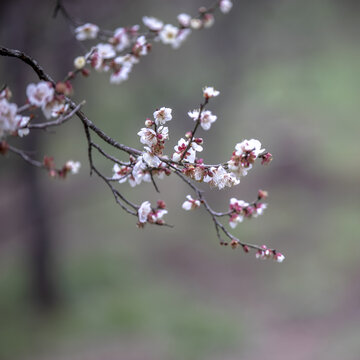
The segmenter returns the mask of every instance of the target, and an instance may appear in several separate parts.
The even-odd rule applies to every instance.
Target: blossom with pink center
[[[58,98],[54,98],[51,102],[48,102],[44,107],[43,105],[42,110],[44,115],[47,119],[54,118],[55,118],[61,115],[65,114],[69,107],[69,104],[65,103],[64,100]]]
[[[83,25],[76,28],[75,31],[75,35],[77,40],[81,41],[89,39],[95,39],[97,36],[99,31],[99,27],[97,25],[89,23],[87,23]]]
[[[156,125],[164,125],[166,122],[171,120],[172,118],[172,109],[170,108],[163,107],[158,110],[156,110],[153,114],[155,121]]]
[[[148,220],[148,215],[152,212],[151,205],[149,201],[146,201],[142,203],[138,210],[138,214],[139,222],[142,223],[146,223]]]
[[[163,22],[160,20],[154,17],[152,17],[144,16],[142,19],[145,26],[151,30],[154,31],[160,31],[163,27]]]
[[[133,47],[133,53],[137,56],[144,56],[148,54],[150,48],[150,44],[147,42],[146,37],[142,35],[143,36],[138,37]]]
[[[285,256],[281,253],[277,252],[274,256],[274,260],[279,263],[281,263],[285,260]]]
[[[51,84],[51,83],[44,81],[40,81],[39,83],[35,84],[32,83],[27,86],[26,92],[29,103],[37,107],[42,107],[46,106],[46,104],[52,101],[54,96],[54,89]]]
[[[147,147],[144,147],[145,150],[142,155],[143,159],[148,166],[150,167],[154,167],[156,168],[160,166],[161,162],[161,161],[153,152],[151,148]]]
[[[190,196],[192,195],[187,195],[186,198],[187,200],[182,204],[182,208],[187,211],[196,209],[196,208],[200,207],[201,204],[200,200],[194,199]]]
[[[250,153],[250,155],[256,158],[265,150],[261,148],[261,143],[260,141],[255,139],[250,139],[252,140],[244,140],[240,143],[236,144],[235,148],[236,152],[234,153],[238,156],[241,156],[247,153]]]
[[[129,47],[131,43],[130,40],[127,30],[124,28],[120,27],[115,30],[114,33],[113,37],[110,40],[112,44],[113,44],[116,50],[116,51],[120,52],[124,50],[125,48]]]
[[[157,134],[153,129],[147,128],[142,128],[138,133],[137,135],[140,136],[140,142],[151,147],[151,146],[156,144],[158,140],[157,138]]]

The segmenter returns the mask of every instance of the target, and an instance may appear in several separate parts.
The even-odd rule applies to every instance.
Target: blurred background
[[[14,145],[37,152],[38,156],[53,155],[59,165],[70,159],[82,161],[81,173],[64,181],[54,180],[11,155],[0,158],[0,360],[93,360],[176,360],[339,359],[359,359],[360,317],[359,168],[360,56],[359,37],[360,2],[352,0],[252,0],[234,2],[233,10],[226,16],[218,14],[213,28],[196,32],[177,51],[160,44],[134,68],[128,81],[118,86],[110,85],[106,73],[75,80],[75,101],[87,100],[84,110],[93,122],[120,142],[140,148],[136,133],[156,107],[167,106],[174,109],[174,117],[170,124],[169,150],[192,124],[186,113],[199,105],[202,86],[210,85],[221,91],[221,96],[213,100],[209,107],[219,118],[210,131],[202,134],[205,142],[204,161],[215,163],[229,158],[235,144],[243,139],[258,138],[275,157],[269,167],[256,166],[237,188],[220,192],[208,191],[209,202],[220,211],[227,209],[229,197],[252,201],[260,188],[270,191],[268,210],[258,219],[246,221],[234,231],[244,241],[272,246],[287,255],[284,264],[257,261],[253,255],[219,246],[211,221],[202,210],[186,213],[180,208],[189,190],[174,177],[157,183],[169,209],[166,221],[176,225],[174,229],[147,226],[141,230],[136,228],[136,219],[122,212],[101,180],[89,177],[85,141],[81,124],[76,118],[54,132],[33,134]],[[61,79],[72,66],[73,59],[82,53],[63,18],[51,18],[55,1],[25,0],[6,0],[0,4],[0,45],[25,51],[38,60],[53,78]],[[141,23],[142,15],[152,15],[174,25],[179,12],[195,14],[198,7],[211,5],[211,0],[141,1],[64,0],[71,14],[109,29]],[[38,81],[30,69],[17,59],[0,58],[1,82],[9,85],[18,104],[24,103],[26,83]],[[158,199],[150,183],[135,189],[124,183],[121,190],[136,202]],[[100,168],[111,174],[112,163],[97,159]]]

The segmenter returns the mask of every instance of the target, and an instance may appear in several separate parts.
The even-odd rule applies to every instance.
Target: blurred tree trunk
[[[45,175],[36,168],[19,161],[19,174],[18,179],[24,183],[26,188],[23,200],[24,218],[18,221],[26,229],[31,229],[24,237],[26,244],[26,260],[28,269],[30,300],[41,310],[51,310],[58,302],[58,294],[56,287],[53,253],[54,245],[48,219],[47,203],[38,178]],[[7,46],[19,49],[34,55],[37,39],[41,38],[44,29],[41,20],[41,10],[37,14],[39,20],[35,25],[32,21],[34,17],[33,9],[42,5],[40,1],[17,0],[19,1],[4,2],[0,6],[2,26],[7,29],[11,29],[2,40]],[[15,78],[7,79],[14,96],[14,100],[21,104],[25,98],[26,83],[29,83],[29,78],[34,79],[33,75],[27,66],[15,59],[2,59],[5,63],[5,69],[16,67],[16,71],[11,71]],[[27,137],[21,140],[21,148],[28,150],[34,150],[38,153],[42,154],[41,134],[34,131]],[[21,16],[21,21],[15,20]]]

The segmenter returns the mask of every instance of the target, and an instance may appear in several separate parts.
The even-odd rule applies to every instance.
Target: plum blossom
[[[97,36],[99,31],[99,27],[97,25],[89,23],[87,23],[83,25],[76,28],[75,29],[75,35],[77,40],[81,41],[89,39],[95,39]]]
[[[152,212],[151,205],[149,201],[146,201],[142,203],[138,210],[138,214],[139,222],[142,223],[146,223],[148,219],[148,215]]]
[[[168,211],[164,209],[158,209],[154,211],[153,211],[150,216],[151,217],[151,221],[155,223],[161,223],[163,222],[162,218],[166,213],[167,215]]]
[[[163,107],[158,110],[156,110],[153,114],[155,121],[156,125],[164,125],[166,122],[171,120],[172,118],[172,109],[170,108]]]
[[[46,104],[42,109],[44,115],[47,119],[54,118],[58,117],[60,115],[65,114],[69,107],[69,104],[65,103],[63,99],[58,98],[54,98],[54,99]]]
[[[285,256],[282,253],[278,252],[274,255],[274,260],[279,263],[281,263],[285,260]]]
[[[221,93],[213,88],[215,87],[206,87],[203,89],[203,93],[204,97],[208,99],[214,97],[218,96]]]
[[[27,86],[26,92],[29,103],[37,107],[42,107],[46,106],[46,104],[52,101],[54,96],[54,88],[53,88],[51,83],[44,81],[40,81],[39,83],[35,84],[32,83]]]
[[[142,19],[145,26],[149,28],[150,30],[155,31],[160,31],[163,27],[163,22],[160,20],[154,17],[152,17],[144,16]]]
[[[187,211],[195,209],[199,207],[200,207],[201,203],[200,200],[196,200],[191,197],[191,195],[187,195],[186,198],[187,200],[182,204],[182,208]]]
[[[201,146],[195,142],[192,142],[184,157],[183,156],[183,161],[188,161],[186,162],[194,163],[196,158],[196,151],[200,152],[203,150],[202,146]],[[174,147],[175,152],[172,157],[173,161],[180,161],[188,145],[189,141],[182,138],[178,141],[178,145]]]
[[[161,163],[161,160],[153,153],[152,149],[148,147],[144,147],[145,151],[146,150],[142,155],[143,159],[149,167],[159,167]]]
[[[17,125],[18,123],[18,128],[17,133],[19,137],[27,136],[28,135],[30,131],[27,127],[28,124],[30,120],[30,117],[26,116],[17,115],[16,117]]]
[[[112,45],[105,43],[100,43],[96,45],[96,48],[95,48],[98,55],[101,59],[110,59],[116,56],[116,53],[114,48]]]
[[[70,160],[68,161],[67,161],[65,166],[67,170],[71,172],[71,174],[76,174],[78,173],[81,166],[81,163],[79,162],[75,162],[71,160]]]
[[[17,115],[17,105],[14,103],[9,103],[5,98],[0,100],[0,139],[4,136],[16,130],[17,124],[16,113]]]
[[[176,38],[178,34],[179,30],[178,28],[170,24],[166,24],[159,33],[159,37],[162,42],[162,43],[167,44],[173,45],[176,41]]]
[[[157,142],[157,134],[153,129],[147,128],[142,128],[138,133],[137,135],[140,136],[140,142],[151,147],[151,146],[156,144]]]
[[[251,157],[258,157],[260,153],[261,153],[265,150],[261,148],[261,143],[260,141],[255,139],[250,139],[252,140],[244,140],[240,143],[236,144],[235,148],[236,152],[235,154],[238,156],[242,156],[243,154],[250,153]]]
[[[190,112],[188,112],[189,117],[196,121],[200,120],[200,124],[201,126],[204,130],[208,130],[211,128],[211,124],[217,120],[217,116],[212,114],[210,110],[202,111],[200,115],[200,110],[197,109]]]
[[[120,52],[122,51],[129,46],[130,46],[130,39],[127,31],[125,28],[119,27],[121,28],[117,28],[114,32],[114,36],[110,39],[110,41],[114,47],[115,47],[116,51]]]
[[[223,13],[228,13],[231,9],[233,5],[231,0],[221,0],[219,4],[220,11]]]
[[[191,16],[187,14],[183,13],[182,13],[178,15],[177,18],[178,21],[181,26],[186,28],[190,26]]]
[[[133,53],[137,56],[143,56],[147,55],[151,47],[151,45],[147,42],[146,37],[142,35],[143,36],[138,37],[133,47]]]
[[[225,187],[231,187],[236,185],[240,183],[241,182],[232,175],[234,174],[229,173],[221,166],[217,167],[211,167],[208,175],[205,176],[204,181],[205,182],[210,183],[208,184],[212,187],[216,187],[220,190],[224,188]]]

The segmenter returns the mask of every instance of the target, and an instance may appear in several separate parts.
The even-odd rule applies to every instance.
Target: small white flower
[[[227,187],[231,187],[240,183],[240,181],[234,177],[231,173],[227,173],[225,169],[221,166],[217,167],[219,168],[211,167],[210,169],[212,176],[207,175],[204,179],[204,182],[208,182],[211,187],[216,187],[220,190],[227,186]]]
[[[205,98],[210,98],[218,96],[221,93],[213,88],[215,87],[205,87],[203,90],[203,94]]]
[[[233,5],[231,0],[221,0],[219,6],[221,12],[224,13],[228,13],[231,9]]]
[[[44,115],[47,119],[54,118],[55,118],[63,114],[65,114],[69,107],[69,104],[65,103],[61,100],[55,98],[50,102],[48,102],[44,107],[43,105],[42,110]]]
[[[133,48],[133,52],[138,56],[144,56],[148,54],[149,50],[148,44],[145,36],[141,35],[143,36],[138,37],[135,43]]]
[[[79,70],[83,68],[86,64],[86,60],[84,56],[79,56],[74,59],[74,67]]]
[[[279,263],[281,263],[285,260],[285,256],[284,255],[280,253],[276,253],[276,255],[274,255],[274,260]]]
[[[207,110],[205,111],[203,111],[200,116],[200,123],[201,127],[205,130],[209,130],[211,126],[211,124],[217,120],[217,116],[212,114],[211,111]],[[192,112],[188,112],[189,117],[190,117],[195,121],[197,121],[199,118],[199,110],[193,110]]]
[[[182,208],[187,211],[192,210],[198,208],[201,204],[199,200],[196,200],[191,197],[191,195],[188,195],[186,196],[187,200],[182,204]]]
[[[81,163],[79,162],[75,162],[71,160],[70,160],[66,162],[66,167],[72,174],[76,174],[78,173],[81,166]]]
[[[112,45],[104,43],[100,43],[96,45],[96,49],[98,56],[102,59],[110,59],[116,56],[116,53],[114,48]]]
[[[238,224],[242,222],[244,218],[243,216],[238,214],[235,214],[231,216],[229,220],[229,224],[232,229],[236,228]]]
[[[142,154],[143,159],[149,167],[153,167],[156,168],[160,166],[161,162],[161,161],[157,156],[152,153],[150,148],[146,147],[145,148],[146,151]]]
[[[128,34],[125,28],[120,28],[122,27],[115,29],[113,38],[111,38],[111,42],[115,47],[118,52],[120,52],[122,51],[129,46],[130,46],[130,39]]]
[[[138,210],[138,214],[139,222],[142,223],[146,223],[148,219],[148,216],[151,212],[152,211],[150,202],[148,201],[146,201],[142,203]]]
[[[0,100],[0,138],[12,132],[16,131],[18,121],[17,120],[17,105],[14,103],[10,103],[4,98]]]
[[[236,156],[242,156],[245,152],[250,152],[256,157],[264,151],[264,149],[261,149],[261,142],[255,139],[250,139],[252,140],[244,140],[240,143],[236,144],[235,148],[236,152]]]
[[[17,131],[19,137],[27,136],[28,135],[30,131],[27,127],[28,124],[30,120],[30,117],[26,116],[17,115],[16,118],[17,124],[18,122],[18,127],[19,127]]]
[[[97,25],[89,23],[87,23],[83,25],[78,27],[75,29],[76,39],[81,41],[89,39],[95,39],[97,36],[99,31],[99,27]]]
[[[161,30],[163,26],[163,22],[160,20],[154,17],[152,17],[144,16],[142,19],[145,26],[149,28],[150,30],[155,31],[159,31]]]
[[[267,208],[267,204],[265,203],[258,203],[255,209],[255,212],[253,214],[254,217],[258,217],[258,216],[263,214],[264,210]]]
[[[157,210],[153,213],[151,214],[151,218],[153,222],[157,222],[158,220],[162,219],[163,216],[169,212],[165,209],[159,209]]]
[[[191,16],[187,14],[183,13],[182,13],[178,15],[177,18],[181,26],[185,27],[189,27],[190,26]]]
[[[203,22],[204,28],[209,28],[214,25],[215,20],[214,16],[212,14],[208,13],[208,15],[207,13],[203,19]]]
[[[137,135],[140,136],[140,142],[143,144],[150,146],[155,145],[157,142],[157,136],[156,132],[152,129],[148,128],[142,128],[138,133]]]
[[[27,87],[26,92],[28,99],[30,103],[31,104],[37,107],[42,107],[46,106],[46,104],[52,101],[54,96],[54,89],[51,84],[51,83],[43,81],[40,82],[36,84],[31,83]]]
[[[153,114],[155,121],[156,125],[164,125],[166,122],[171,120],[172,118],[172,110],[171,108],[167,108],[163,107],[158,110],[156,110]]]
[[[174,44],[176,40],[179,30],[178,28],[170,24],[166,24],[159,33],[160,40],[165,44]]]

